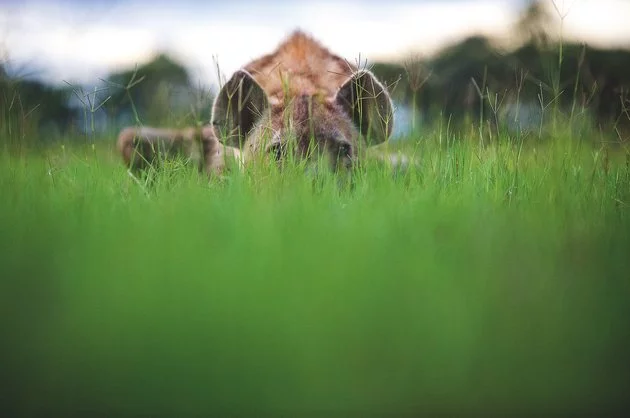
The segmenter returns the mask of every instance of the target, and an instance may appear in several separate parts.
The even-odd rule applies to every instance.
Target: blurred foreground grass
[[[492,145],[482,148],[467,140],[443,146],[427,139],[416,150],[423,168],[395,178],[372,166],[358,176],[354,189],[339,188],[331,177],[316,183],[302,175],[264,172],[232,176],[223,182],[209,182],[192,171],[176,167],[161,173],[151,185],[141,186],[126,174],[110,143],[97,147],[58,147],[37,155],[0,156],[0,306],[3,353],[1,362],[8,416],[411,416],[438,412],[471,416],[619,411],[626,403],[630,379],[626,365],[630,346],[630,173],[627,152],[593,148],[561,137],[545,143]]]

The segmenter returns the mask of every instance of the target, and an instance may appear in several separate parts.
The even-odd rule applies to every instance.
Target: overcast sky
[[[215,57],[222,72],[228,75],[252,58],[269,51],[293,29],[299,27],[311,33],[334,51],[351,60],[366,58],[371,61],[396,57],[414,50],[428,55],[440,47],[472,33],[482,33],[506,39],[513,35],[511,28],[524,4],[525,0],[392,0],[271,1],[119,0],[80,1],[76,0],[0,0],[0,52],[11,69],[37,68],[36,77],[59,84],[64,82],[94,84],[111,71],[146,61],[158,50],[167,51],[187,65],[196,82],[207,85],[216,81]],[[565,14],[564,35],[601,45],[630,46],[630,0],[556,0],[557,7]]]

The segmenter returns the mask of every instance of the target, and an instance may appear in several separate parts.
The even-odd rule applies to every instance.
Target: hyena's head
[[[244,149],[246,158],[261,156],[281,161],[292,157],[310,162],[321,161],[334,170],[352,167],[361,157],[365,147],[382,143],[388,139],[393,129],[393,108],[391,99],[387,91],[371,72],[362,70],[350,75],[333,97],[303,94],[285,94],[283,100],[268,96],[252,75],[240,69],[222,88],[217,96],[213,107],[212,124],[219,139],[228,145]]]

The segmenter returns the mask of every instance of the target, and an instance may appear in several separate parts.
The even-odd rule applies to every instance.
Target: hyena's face
[[[336,171],[351,168],[361,157],[366,145],[375,145],[388,139],[393,127],[393,109],[390,97],[384,87],[367,71],[361,71],[351,76],[339,89],[335,97],[326,97],[319,95],[287,95],[282,103],[268,97],[251,75],[241,70],[234,75],[219,92],[213,110],[212,122],[218,137],[228,145],[244,148],[246,158],[251,159],[257,156],[282,162],[286,159],[293,158],[310,163],[320,162]]]
[[[264,133],[250,136],[249,147],[281,163],[287,159],[306,161],[309,167],[319,166],[319,162],[335,170],[351,168],[356,161],[359,153],[359,133],[352,121],[341,106],[333,101],[329,101],[324,98],[303,95],[294,98],[286,104],[280,104],[272,105],[268,114],[260,120],[259,127],[270,127],[270,137],[265,137]]]

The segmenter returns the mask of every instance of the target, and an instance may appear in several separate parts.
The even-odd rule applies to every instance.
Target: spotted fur
[[[254,162],[260,157],[264,160],[272,159],[280,162],[289,157],[300,159],[327,161],[332,169],[337,170],[351,167],[365,155],[365,148],[387,141],[393,129],[393,105],[387,90],[370,71],[360,68],[330,51],[309,35],[298,30],[281,42],[275,50],[248,63],[234,73],[220,89],[213,104],[211,124],[202,128],[199,137],[203,145],[202,169],[211,174],[222,173],[226,167],[225,157],[236,159],[240,166]],[[189,135],[171,135],[172,143],[177,143],[181,137],[190,142]],[[123,157],[128,161],[125,153],[128,148],[123,147]]]

